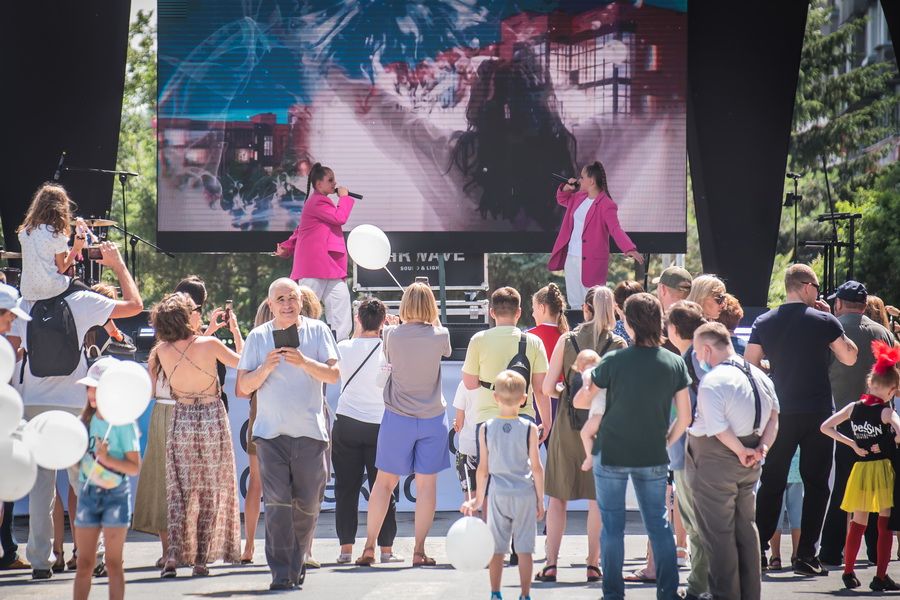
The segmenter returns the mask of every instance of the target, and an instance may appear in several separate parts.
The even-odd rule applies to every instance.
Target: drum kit
[[[100,259],[98,242],[83,248],[82,260],[76,262],[67,274],[71,276],[77,276],[90,286],[99,281],[100,273],[100,266],[96,261]],[[22,269],[8,265],[0,267],[0,272],[5,276],[6,284],[19,288]],[[107,219],[89,218],[83,220],[88,228],[102,229],[117,226],[117,222]],[[21,252],[8,251],[0,248],[0,260],[6,261],[23,259]],[[101,230],[99,236],[92,233],[90,237],[96,242],[106,237],[107,232]]]

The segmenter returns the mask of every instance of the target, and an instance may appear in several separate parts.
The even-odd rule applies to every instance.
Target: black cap
[[[862,283],[853,280],[849,280],[839,286],[834,293],[827,298],[830,300],[839,299],[851,302],[860,303],[864,303],[867,301],[868,293],[865,287]]]

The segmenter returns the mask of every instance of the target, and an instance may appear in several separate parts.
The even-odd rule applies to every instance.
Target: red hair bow
[[[891,346],[881,341],[876,340],[872,342],[871,348],[876,360],[873,371],[879,375],[885,375],[891,369],[895,367],[900,360],[900,347]]]

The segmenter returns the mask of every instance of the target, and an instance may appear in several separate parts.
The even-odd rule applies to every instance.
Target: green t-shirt
[[[632,347],[606,354],[591,376],[596,386],[607,389],[607,406],[593,450],[593,454],[600,453],[601,463],[606,466],[645,467],[667,464],[666,437],[669,429],[671,405],[675,394],[689,386],[690,380],[686,365],[681,357],[663,348]]]
[[[526,336],[526,355],[530,362],[532,375],[546,373],[548,369],[548,360],[541,340],[533,334],[522,332],[515,326],[499,326],[479,332],[472,337],[469,343],[462,371],[467,374],[476,376],[483,381],[492,383],[498,374],[507,368],[510,361],[517,353],[520,336]],[[490,390],[482,386],[477,389],[476,416],[476,423],[481,423],[499,416],[499,410]],[[532,391],[529,386],[529,400],[519,413],[534,418],[535,412],[531,399]]]

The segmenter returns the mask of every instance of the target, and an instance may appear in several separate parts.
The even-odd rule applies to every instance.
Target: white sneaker
[[[380,563],[398,563],[406,561],[404,558],[395,554],[391,553],[382,553],[380,556]]]
[[[340,553],[336,561],[339,564],[349,564],[352,560],[352,555],[349,553]]]

